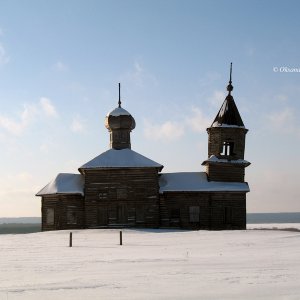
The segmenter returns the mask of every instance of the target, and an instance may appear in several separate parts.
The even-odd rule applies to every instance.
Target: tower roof
[[[230,78],[229,83],[227,87],[228,94],[225,99],[220,109],[211,126],[212,127],[240,127],[245,128],[245,127],[238,110],[233,97],[231,93],[233,89],[232,82],[232,64],[231,62],[230,74]]]

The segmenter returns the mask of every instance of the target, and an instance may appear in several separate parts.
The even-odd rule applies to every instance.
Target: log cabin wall
[[[215,181],[232,182],[244,182],[245,174],[245,167],[242,165],[233,164],[229,165],[218,163],[216,164],[207,164],[206,169],[206,173],[208,174],[210,182],[211,181]]]
[[[243,128],[232,128],[224,127],[226,128],[218,127],[211,127],[207,129],[208,135],[208,158],[212,155],[220,156],[223,150],[223,143],[227,141],[231,141],[235,144],[233,149],[234,155],[232,155],[231,159],[244,159],[245,147],[245,142],[246,134],[248,130]]]
[[[84,219],[84,200],[83,196],[79,195],[68,195],[47,195],[42,197],[42,231],[54,230],[65,229],[79,229],[84,228],[85,224]]]
[[[86,228],[126,227],[134,227],[159,228],[159,197],[158,170],[155,168],[127,168],[119,169],[113,168],[107,169],[93,169],[85,170],[85,212]]]
[[[223,230],[226,229],[246,229],[246,193],[213,192],[209,193],[203,192],[164,192],[160,197],[161,227],[170,228]]]

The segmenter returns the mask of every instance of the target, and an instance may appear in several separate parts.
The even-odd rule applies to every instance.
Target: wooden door
[[[107,207],[103,206],[99,206],[101,207],[98,207],[98,225],[100,226],[104,226],[108,225],[108,212]]]
[[[118,223],[121,224],[127,224],[128,220],[128,211],[126,203],[120,203],[118,206]]]

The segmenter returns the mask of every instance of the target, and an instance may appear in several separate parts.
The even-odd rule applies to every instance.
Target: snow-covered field
[[[68,247],[69,231],[62,231],[17,235],[0,235],[0,300],[53,299],[79,299],[216,299],[220,300],[249,299],[259,299],[264,300],[273,299],[300,299],[300,232],[261,230],[235,231],[181,231],[159,230],[123,230],[123,246],[119,246],[119,230],[79,230],[73,232],[73,248]],[[267,226],[255,224],[249,227],[261,228]]]

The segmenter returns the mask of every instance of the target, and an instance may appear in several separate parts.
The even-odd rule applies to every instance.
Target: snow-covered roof
[[[134,151],[130,149],[126,148],[121,150],[111,149],[101,154],[85,164],[78,169],[85,169],[108,168],[138,168],[142,167],[157,168],[160,170],[164,167],[160,164]]]
[[[37,193],[36,196],[40,196],[56,194],[79,194],[84,195],[84,179],[83,175],[77,174],[63,173],[59,173],[54,180],[53,180]]]
[[[220,124],[220,123],[216,121],[216,122],[213,123],[211,127],[215,127],[230,128],[245,128],[245,126],[232,125],[226,124]]]
[[[129,115],[127,116],[131,115],[130,113],[121,107],[118,107],[116,108],[107,114],[107,118],[109,116],[116,116],[125,115]]]
[[[232,164],[238,164],[246,166],[249,166],[250,164],[251,163],[246,160],[240,159],[232,160],[223,158],[221,159],[214,155],[211,155],[209,159],[205,160],[202,164],[202,165],[206,165],[207,162],[213,163]]]
[[[247,183],[231,182],[224,182],[208,181],[207,176],[205,172],[180,172],[176,173],[167,173],[161,174],[159,182],[160,188],[160,193],[171,191],[175,191],[177,192],[182,191],[199,192],[197,191],[210,192],[222,192],[226,191],[231,192],[250,192],[249,187]]]

